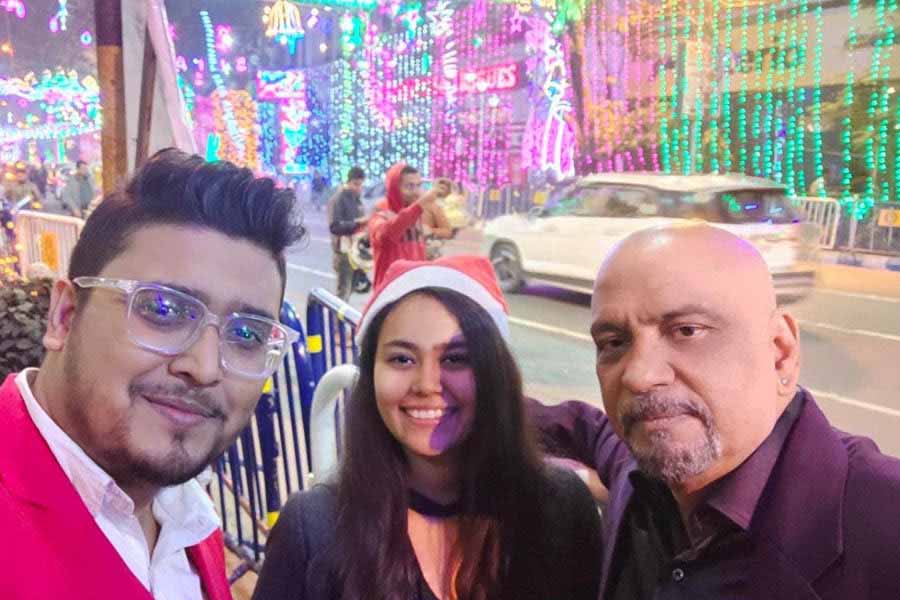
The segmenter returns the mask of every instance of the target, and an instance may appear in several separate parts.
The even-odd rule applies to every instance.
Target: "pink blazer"
[[[132,573],[97,525],[32,421],[11,374],[0,388],[0,598],[7,600],[45,600],[56,599],[99,600],[120,599],[153,600],[150,594]],[[222,532],[217,531],[201,543],[188,549],[188,556],[200,576],[206,597],[210,600],[232,600],[226,576]]]

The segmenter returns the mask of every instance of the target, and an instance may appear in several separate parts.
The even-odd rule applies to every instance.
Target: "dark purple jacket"
[[[883,455],[872,441],[833,429],[809,393],[804,391],[807,400],[785,443],[754,514],[750,528],[754,551],[739,560],[701,560],[680,584],[667,584],[665,598],[732,598],[768,600],[900,600],[900,460]],[[603,521],[604,548],[601,599],[605,595],[619,530],[633,492],[628,474],[638,467],[623,442],[615,435],[603,411],[581,402],[568,402],[551,408],[533,403],[528,407],[550,450],[594,466],[611,493]]]

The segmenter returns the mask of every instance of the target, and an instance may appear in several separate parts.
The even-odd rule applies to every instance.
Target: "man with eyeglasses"
[[[390,168],[385,177],[386,197],[378,204],[369,224],[369,232],[374,258],[374,270],[373,287],[377,289],[391,264],[398,260],[415,260],[420,261],[426,259],[426,245],[422,225],[423,213],[431,211],[436,205],[437,198],[449,195],[449,182],[445,180],[438,180],[432,189],[423,193],[421,175],[417,169],[404,163],[398,163]]]
[[[264,384],[299,335],[277,322],[285,285],[285,249],[305,235],[294,219],[294,194],[229,163],[210,163],[172,149],[154,155],[121,192],[108,196],[88,219],[70,260],[69,278],[55,283],[44,343],[47,353],[41,367],[10,376],[0,389],[0,598],[145,598],[190,600],[230,598],[219,522],[209,497],[194,478],[228,447],[250,419]]]

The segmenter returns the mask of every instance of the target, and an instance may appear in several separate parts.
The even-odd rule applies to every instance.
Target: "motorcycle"
[[[349,250],[347,254],[352,270],[353,268],[352,291],[358,294],[366,294],[371,290],[372,286],[370,275],[374,265],[374,258],[369,237],[367,231],[364,230],[351,237]]]

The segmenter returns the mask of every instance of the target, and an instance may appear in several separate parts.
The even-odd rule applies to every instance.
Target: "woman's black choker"
[[[459,515],[462,511],[461,502],[457,501],[447,505],[439,503],[411,489],[409,489],[409,508],[423,516],[439,518],[445,518]]]

